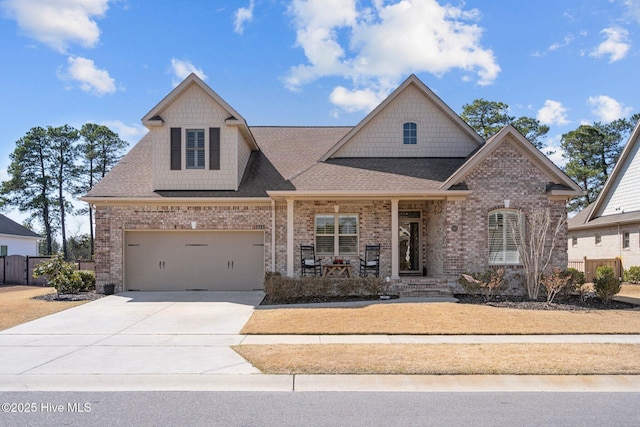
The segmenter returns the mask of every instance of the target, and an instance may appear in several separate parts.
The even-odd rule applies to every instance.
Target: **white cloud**
[[[627,8],[627,17],[640,23],[640,1],[638,0],[624,0],[623,2],[624,4]]]
[[[93,60],[81,57],[68,57],[68,69],[58,77],[64,80],[71,80],[79,83],[82,90],[86,92],[101,96],[101,95],[113,93],[117,90],[116,88],[115,81],[106,70],[98,69],[95,65]]]
[[[568,34],[570,35],[565,36],[562,42],[558,42],[554,43],[550,46],[549,46],[548,50],[553,51],[554,51],[567,46],[571,44],[574,40],[574,36],[572,34]]]
[[[171,61],[172,72],[173,72],[175,78],[172,85],[176,86],[183,80],[187,77],[192,73],[194,73],[203,80],[206,80],[208,77],[201,68],[196,67],[189,61],[172,58]]]
[[[542,124],[549,125],[555,124],[560,125],[564,125],[569,123],[566,114],[567,110],[562,104],[561,102],[552,100],[546,100],[544,105],[539,111],[538,109],[537,118]]]
[[[599,95],[601,96],[589,97],[587,103],[593,107],[592,113],[597,116],[600,121],[607,123],[628,116],[634,110],[630,107],[626,107],[621,103],[611,97],[604,95]]]
[[[342,86],[339,86],[334,89],[330,95],[330,101],[335,105],[348,112],[363,111],[368,111],[373,109],[384,99],[387,94],[386,92],[376,92],[370,88],[350,90],[347,89]]]
[[[308,62],[291,68],[285,80],[286,86],[292,90],[299,90],[303,85],[325,76],[335,76],[351,79],[354,85],[353,89],[335,88],[331,98],[349,108],[368,105],[373,96],[387,95],[398,84],[400,79],[411,73],[424,72],[441,75],[457,68],[465,72],[463,79],[468,81],[473,74],[478,84],[483,85],[490,84],[496,79],[500,69],[491,50],[482,48],[480,41],[483,31],[477,24],[479,13],[476,9],[467,11],[448,5],[442,6],[434,0],[373,1],[371,7],[363,7],[355,0],[293,0],[289,9],[297,35],[297,45],[303,49]]]
[[[592,57],[599,58],[603,56],[609,55],[609,63],[615,62],[624,58],[630,49],[629,38],[629,32],[625,29],[618,27],[604,28],[601,32],[606,38],[604,42],[603,42],[589,54]]]
[[[94,47],[100,38],[100,30],[94,18],[102,18],[108,9],[109,0],[6,0],[1,3],[1,6],[9,16],[16,21],[19,27],[26,35],[43,43],[57,51],[64,53],[70,44],[77,43],[84,47]]]
[[[247,22],[251,22],[253,18],[253,12],[255,3],[254,0],[250,0],[250,3],[248,7],[242,7],[238,9],[235,14],[234,28],[234,32],[239,34],[243,34],[244,28],[244,24]]]
[[[147,130],[144,126],[137,124],[131,125],[127,125],[119,120],[114,120],[112,121],[104,121],[100,122],[100,124],[108,127],[119,135],[121,139],[125,140],[130,144],[134,144],[146,134]]]

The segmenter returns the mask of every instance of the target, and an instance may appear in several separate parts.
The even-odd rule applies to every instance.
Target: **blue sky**
[[[252,125],[354,125],[413,72],[459,114],[463,105],[478,98],[509,103],[512,115],[535,117],[552,128],[545,141],[551,147],[558,147],[561,135],[584,123],[606,122],[640,112],[639,58],[640,0],[544,0],[511,2],[484,0],[449,1],[421,0],[238,0],[234,1],[38,0],[0,0],[0,48],[6,60],[0,71],[1,128],[0,151],[0,179],[6,179],[6,169],[16,141],[32,127],[68,124],[78,127],[89,121],[108,125],[132,145],[146,132],[139,120],[190,72],[196,72]],[[561,163],[559,151],[551,159]]]

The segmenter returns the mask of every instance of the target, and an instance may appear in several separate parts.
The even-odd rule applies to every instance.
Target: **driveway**
[[[239,332],[263,297],[263,292],[127,292],[107,297],[76,307],[0,332],[0,383],[3,375],[8,376],[169,374],[252,374],[260,372],[228,346],[239,344],[242,338]]]

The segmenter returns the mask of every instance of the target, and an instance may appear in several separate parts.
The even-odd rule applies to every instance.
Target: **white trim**
[[[295,201],[292,199],[287,199],[287,277],[294,277],[294,205]]]
[[[391,199],[391,279],[399,279],[399,237],[398,233],[399,223],[399,199]]]

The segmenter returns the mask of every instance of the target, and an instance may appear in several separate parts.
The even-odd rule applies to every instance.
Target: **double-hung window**
[[[522,226],[521,213],[516,210],[509,210],[503,209],[490,212],[488,220],[489,226],[489,232],[488,236],[489,244],[489,264],[520,264],[520,255],[518,249],[518,244],[522,231]]]
[[[205,165],[205,133],[204,129],[186,129],[186,169],[204,169]]]
[[[629,231],[624,231],[622,235],[622,248],[625,249],[629,249],[630,247],[630,235]]]
[[[417,145],[417,124],[413,122],[408,122],[403,124],[403,145]]]
[[[355,214],[317,214],[315,218],[315,237],[316,253],[320,255],[340,256],[345,255],[358,255],[358,216]]]

